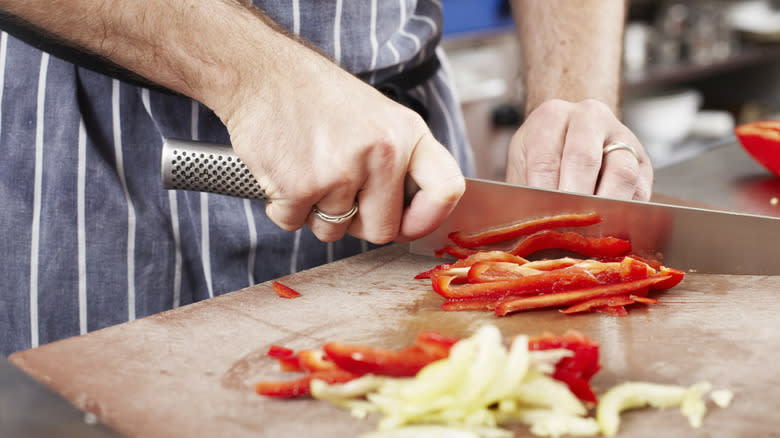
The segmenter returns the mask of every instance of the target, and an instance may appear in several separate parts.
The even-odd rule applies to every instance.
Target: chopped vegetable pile
[[[434,291],[446,299],[441,309],[450,311],[473,310],[489,310],[500,316],[526,310],[555,307],[567,314],[595,311],[621,316],[627,315],[626,306],[636,303],[657,304],[658,300],[647,296],[649,292],[670,289],[683,280],[685,272],[664,266],[659,262],[628,254],[631,249],[630,241],[611,237],[588,237],[574,231],[563,231],[556,228],[593,225],[601,221],[600,216],[594,213],[553,216],[515,223],[474,233],[453,232],[449,236],[453,244],[438,251],[438,255],[449,254],[460,259],[452,263],[444,263],[417,275],[417,279],[430,279]],[[568,257],[530,261],[524,257],[545,249],[555,249],[575,252],[590,258],[585,259]],[[492,250],[484,246],[519,237],[518,242],[509,250]]]
[[[599,369],[598,344],[574,330],[560,336],[547,333],[536,337],[515,335],[507,348],[498,329],[486,324],[468,339],[451,338],[432,331],[421,332],[413,344],[398,350],[334,343],[325,344],[321,350],[303,350],[298,352],[279,346],[272,346],[267,354],[280,362],[281,369],[303,373],[300,378],[281,382],[258,382],[255,387],[258,394],[273,397],[296,397],[310,395],[348,409],[357,417],[364,417],[370,413],[381,413],[377,431],[365,437],[511,437],[513,433],[501,427],[525,423],[533,434],[541,436],[572,436],[616,435],[622,411],[648,405],[660,408],[680,407],[692,427],[700,427],[707,409],[703,395],[710,390],[710,383],[701,382],[689,387],[638,382],[622,383],[597,398],[588,382]],[[712,392],[713,399],[719,407],[726,407],[733,396],[728,390]],[[595,417],[589,416],[589,408],[595,406]]]

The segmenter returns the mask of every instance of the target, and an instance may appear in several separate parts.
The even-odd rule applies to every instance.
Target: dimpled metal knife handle
[[[250,199],[268,200],[266,193],[258,184],[256,180],[244,163],[239,159],[230,146],[221,144],[174,139],[166,139],[163,143],[161,155],[161,176],[163,187],[167,189],[189,190],[221,194]]]

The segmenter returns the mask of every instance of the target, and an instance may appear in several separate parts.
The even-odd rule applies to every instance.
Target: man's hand
[[[285,230],[294,230],[306,224],[323,241],[333,241],[347,233],[377,243],[414,239],[433,231],[448,215],[463,193],[465,183],[457,163],[445,148],[436,141],[420,115],[389,99],[368,85],[350,75],[325,58],[291,40],[285,43],[298,60],[297,65],[280,76],[268,72],[256,83],[249,81],[240,85],[233,101],[235,107],[224,113],[234,149],[253,172],[271,200],[266,208],[268,217]],[[338,215],[348,211],[356,201],[359,211],[351,221],[340,224],[329,223],[312,214],[313,206],[330,215]],[[410,205],[404,209],[404,184],[407,173],[419,187]]]
[[[575,104],[559,100],[552,100],[542,104],[531,113],[512,139],[508,155],[506,179],[509,182],[546,188],[624,199],[649,200],[652,188],[653,172],[650,160],[636,136],[618,120],[607,106],[595,100],[586,100]],[[627,150],[617,150],[604,155],[603,148],[612,143],[624,143],[634,147],[639,155],[639,161]]]
[[[629,199],[648,200],[651,194],[653,171],[649,158],[638,140],[617,118],[619,104],[622,40],[625,11],[625,0],[584,0],[573,2],[566,0],[512,0],[523,55],[526,120],[511,142],[507,165],[507,181],[555,189]],[[623,142],[635,148],[639,156],[639,163],[629,151],[619,149],[603,156],[603,148],[613,142]]]

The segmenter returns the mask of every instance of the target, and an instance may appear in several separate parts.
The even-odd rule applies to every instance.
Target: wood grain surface
[[[436,259],[408,254],[406,245],[393,245],[280,279],[304,295],[292,300],[278,298],[268,282],[153,316],[11,355],[11,362],[120,433],[132,437],[352,437],[374,429],[377,418],[360,420],[327,403],[311,400],[272,400],[255,395],[251,384],[262,379],[291,377],[277,371],[276,362],[264,355],[272,343],[298,349],[315,348],[330,340],[396,348],[410,342],[421,329],[435,329],[452,336],[467,336],[484,323],[496,324],[505,336],[577,329],[601,343],[603,369],[593,379],[598,392],[628,380],[687,385],[703,380],[736,393],[732,406],[724,410],[711,405],[702,429],[693,430],[678,410],[640,410],[625,414],[619,436],[632,437],[684,436],[703,437],[780,436],[780,299],[780,277],[708,275],[689,274],[677,288],[658,295],[659,305],[632,308],[627,318],[595,314],[567,316],[550,309],[498,318],[487,312],[444,312],[438,309],[443,299],[431,291],[429,282],[412,277],[437,263]],[[524,428],[517,428],[517,437],[530,436]]]

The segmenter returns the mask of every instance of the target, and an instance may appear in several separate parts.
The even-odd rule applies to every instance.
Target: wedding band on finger
[[[625,150],[631,153],[637,161],[638,163],[641,162],[640,156],[636,149],[632,146],[628,144],[620,142],[615,142],[608,145],[603,148],[603,155],[606,155],[611,152],[618,150]]]
[[[315,216],[323,221],[336,224],[340,224],[350,219],[356,214],[358,210],[358,205],[356,201],[353,206],[350,210],[343,214],[339,215],[330,215],[323,212],[315,205],[312,211]]]

